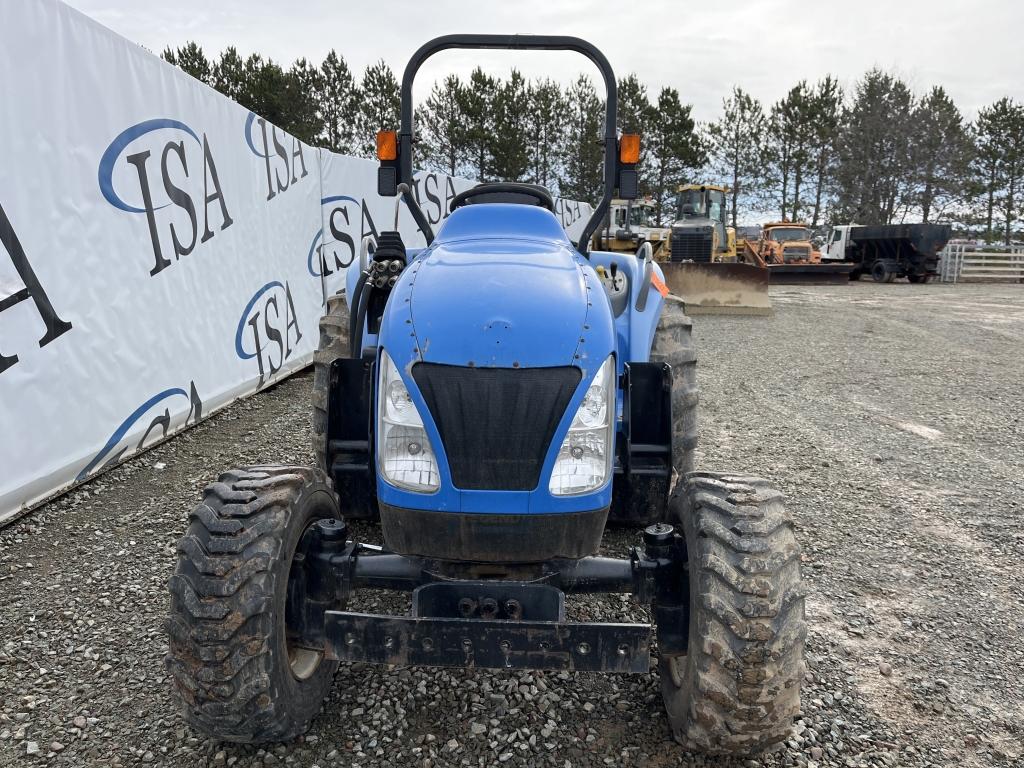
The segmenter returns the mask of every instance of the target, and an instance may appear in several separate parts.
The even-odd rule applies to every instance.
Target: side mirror
[[[619,173],[619,181],[618,185],[620,198],[627,199],[635,199],[638,195],[638,175],[635,168],[622,168]]]

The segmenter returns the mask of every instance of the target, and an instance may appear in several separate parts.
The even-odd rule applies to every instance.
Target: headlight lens
[[[609,356],[598,371],[575,415],[569,431],[558,452],[549,483],[549,490],[554,495],[571,495],[583,493],[600,488],[607,480],[611,472],[614,425],[615,395],[614,377],[615,369],[613,357]]]
[[[440,486],[436,456],[424,427],[422,419],[395,365],[386,352],[382,352],[378,388],[377,464],[385,479],[391,484],[404,489],[420,492],[435,492]]]

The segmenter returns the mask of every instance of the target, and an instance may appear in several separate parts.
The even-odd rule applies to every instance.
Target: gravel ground
[[[775,319],[711,317],[697,319],[702,409],[701,467],[753,471],[771,478],[786,492],[800,528],[809,587],[808,677],[795,734],[780,753],[737,763],[683,754],[669,738],[656,677],[470,672],[352,666],[341,670],[326,706],[303,741],[264,749],[216,744],[187,729],[172,703],[162,661],[166,643],[162,628],[175,544],[201,488],[221,469],[245,463],[310,461],[307,419],[311,375],[301,375],[219,414],[192,430],[34,512],[0,533],[0,765],[339,766],[673,766],[677,765],[958,766],[1024,765],[1024,651],[1020,565],[1024,557],[1024,424],[1021,417],[1024,335],[1024,287],[850,284],[842,287],[774,288]],[[644,619],[644,610],[616,596],[571,601],[574,616]],[[621,554],[638,539],[636,532],[612,530],[605,538],[606,551]],[[392,595],[369,594],[361,605],[378,610],[400,610],[405,603]],[[360,524],[357,536],[379,542],[378,528]]]

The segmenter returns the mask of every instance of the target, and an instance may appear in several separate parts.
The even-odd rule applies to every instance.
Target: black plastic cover
[[[544,459],[556,429],[581,378],[580,370],[573,366],[545,368],[498,368],[466,367],[418,362],[411,371],[438,429],[455,486],[467,490],[532,490],[537,487]]]

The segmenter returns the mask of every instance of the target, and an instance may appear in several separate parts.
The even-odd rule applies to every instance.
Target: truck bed
[[[927,224],[899,224],[897,225],[883,225],[855,226],[850,228],[850,240],[856,244],[877,244],[880,248],[889,249],[900,243],[907,244],[923,255],[935,255],[942,249],[951,237],[951,225]]]
[[[850,277],[856,279],[863,273],[870,273],[874,265],[880,261],[885,263],[893,276],[925,279],[937,273],[938,254],[951,237],[952,231],[950,225],[930,224],[898,224],[890,225],[851,226],[845,260],[855,265]]]

